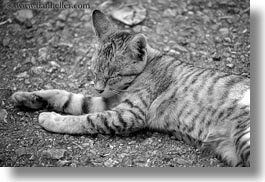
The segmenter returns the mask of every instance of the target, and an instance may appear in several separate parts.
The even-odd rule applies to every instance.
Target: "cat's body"
[[[60,90],[49,90],[30,92],[15,92],[12,97],[16,104],[35,109],[43,108],[47,106],[56,111],[73,115],[63,115],[52,112],[41,113],[39,117],[39,123],[47,130],[60,133],[79,134],[91,134],[95,133],[116,134],[128,133],[145,128],[149,128],[171,132],[180,138],[192,143],[194,139],[200,142],[202,148],[212,147],[219,155],[233,166],[240,165],[250,167],[250,80],[247,78],[207,69],[198,68],[161,53],[149,47],[144,36],[140,34],[133,34],[115,30],[104,14],[96,10],[93,13],[93,24],[100,43],[100,47],[94,60],[95,80],[95,87],[105,97],[86,97],[79,94],[75,94]]]

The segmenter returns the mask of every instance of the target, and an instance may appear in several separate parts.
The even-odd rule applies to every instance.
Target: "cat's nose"
[[[104,89],[95,89],[99,94],[100,92],[100,94],[104,92]]]

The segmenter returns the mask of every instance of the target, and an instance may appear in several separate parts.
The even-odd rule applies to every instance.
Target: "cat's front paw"
[[[44,112],[40,113],[40,114],[38,118],[39,124],[45,129],[52,132],[60,132],[60,125],[61,115],[57,113],[53,112]]]
[[[43,108],[47,106],[47,102],[44,99],[37,95],[31,92],[25,92],[19,91],[12,94],[11,99],[13,103],[17,106],[24,107],[32,109],[39,109]]]

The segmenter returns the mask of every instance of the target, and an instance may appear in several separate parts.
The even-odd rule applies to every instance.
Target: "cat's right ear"
[[[92,22],[94,29],[95,32],[98,38],[102,40],[105,37],[112,31],[113,31],[114,27],[106,15],[99,10],[94,10],[92,13]]]

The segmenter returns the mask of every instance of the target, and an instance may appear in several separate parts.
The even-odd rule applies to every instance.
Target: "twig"
[[[6,21],[0,22],[0,26],[6,24],[7,23],[11,23],[12,21],[12,19],[8,18]]]

